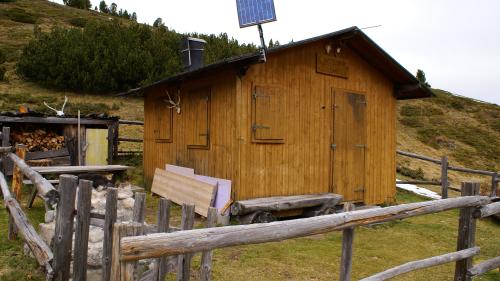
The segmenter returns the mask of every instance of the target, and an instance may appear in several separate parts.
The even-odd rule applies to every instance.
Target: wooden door
[[[107,141],[108,133],[108,129],[94,129],[86,128],[86,142],[87,148],[85,154],[85,165],[107,165],[108,149]]]
[[[331,149],[333,150],[332,172],[333,174],[332,180],[333,192],[343,195],[345,201],[363,201],[364,197],[365,183],[365,173],[366,133],[366,109],[367,105],[365,95],[341,90],[333,90],[333,140]]]

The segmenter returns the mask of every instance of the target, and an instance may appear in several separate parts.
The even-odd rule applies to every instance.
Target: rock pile
[[[89,231],[88,259],[87,260],[89,270],[88,274],[89,280],[93,280],[89,276],[100,276],[99,272],[102,262],[102,253],[104,232],[101,227],[92,225],[92,222]],[[117,219],[118,222],[132,221],[134,203],[135,203],[133,190],[138,188],[129,184],[118,186]],[[46,212],[45,217],[45,223],[41,223],[39,226],[39,233],[46,243],[52,247],[55,229],[55,224],[56,210]],[[92,193],[91,204],[92,208],[91,212],[104,215],[106,207],[106,201],[107,187],[100,186],[93,190]]]

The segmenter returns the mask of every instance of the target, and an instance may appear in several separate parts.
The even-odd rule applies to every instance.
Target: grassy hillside
[[[435,157],[449,155],[451,164],[481,169],[500,170],[500,106],[477,102],[466,98],[458,97],[441,90],[435,90],[437,97],[428,99],[404,101],[398,102],[398,148]],[[15,74],[15,64],[21,53],[22,47],[34,37],[34,29],[39,28],[43,31],[47,31],[56,26],[78,26],[91,19],[95,20],[110,21],[110,16],[91,11],[85,11],[60,5],[43,0],[17,0],[13,2],[0,3],[0,47],[7,55],[7,68],[6,81],[0,82],[0,111],[16,109],[20,104],[26,104],[35,109],[44,109],[42,102],[61,103],[65,94],[69,97],[70,110],[104,111],[128,119],[143,120],[142,100],[130,98],[128,99],[77,93],[47,89],[21,79]],[[398,157],[400,177],[409,176],[430,179],[439,178],[439,166],[402,157]],[[482,181],[486,187],[490,179],[483,177],[477,177],[451,172],[452,185],[457,186],[461,180],[472,179]],[[124,134],[138,136],[142,134],[140,127],[123,127]],[[126,23],[127,19],[115,18]]]

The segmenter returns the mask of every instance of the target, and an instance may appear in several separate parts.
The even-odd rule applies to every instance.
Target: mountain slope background
[[[140,98],[119,98],[110,96],[50,89],[25,80],[17,75],[15,66],[21,55],[23,47],[32,39],[36,31],[47,32],[56,27],[77,27],[90,20],[105,21],[115,20],[128,25],[128,20],[93,11],[82,10],[64,6],[43,0],[16,0],[12,2],[0,2],[0,48],[6,55],[5,70],[5,80],[0,82],[0,111],[14,111],[23,103],[36,110],[46,111],[42,101],[55,105],[63,103],[64,96],[69,96],[69,113],[75,113],[77,109],[87,112],[106,112],[112,115],[117,115],[124,119],[143,120],[143,104]],[[500,171],[500,106],[457,96],[443,90],[433,89],[437,97],[427,99],[403,101],[398,102],[398,149],[438,158],[447,154],[451,165],[490,170]],[[398,156],[398,176],[402,178],[439,179],[440,169],[438,165]],[[485,191],[490,184],[491,178],[454,172],[450,172],[451,185],[457,187],[461,181],[470,180],[480,181]],[[124,126],[120,131],[122,135],[141,137],[142,129],[135,126]],[[121,149],[141,149],[140,144],[124,143]]]

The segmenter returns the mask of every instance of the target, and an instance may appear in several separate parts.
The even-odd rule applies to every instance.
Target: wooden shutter
[[[283,143],[284,139],[284,117],[285,113],[284,92],[283,88],[275,86],[264,86],[256,85],[252,95],[253,119],[252,129],[253,133],[253,141],[256,142]]]
[[[165,102],[163,98],[159,98],[156,102],[155,107],[155,113],[157,120],[156,119],[155,137],[157,142],[172,142],[172,131],[173,109],[168,107],[170,106]]]
[[[189,109],[191,118],[190,119],[190,123],[189,127],[193,129],[190,133],[188,148],[198,148],[209,149],[210,141],[210,101],[211,97],[209,88],[206,88],[190,92],[189,97],[193,106]]]

